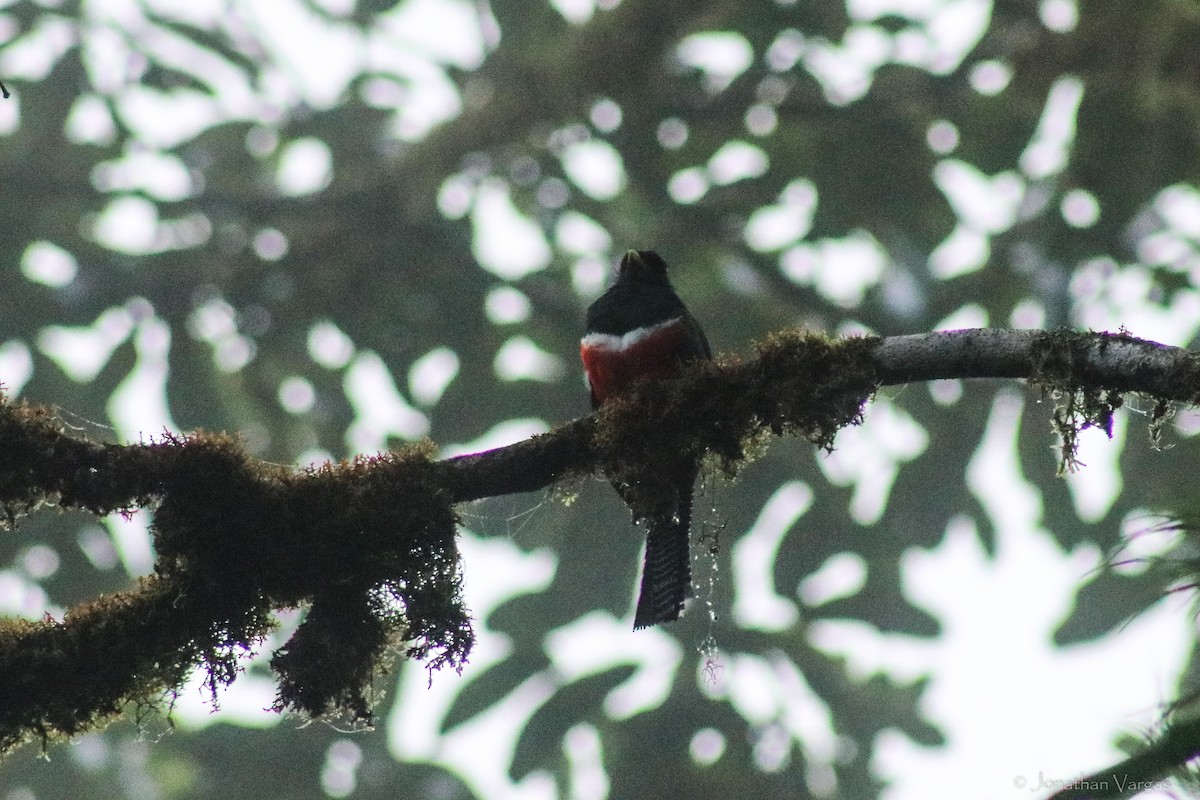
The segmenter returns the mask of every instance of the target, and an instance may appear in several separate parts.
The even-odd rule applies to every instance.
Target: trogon
[[[672,288],[664,261],[655,251],[630,251],[621,259],[615,282],[587,309],[585,334],[581,341],[581,355],[594,409],[624,393],[640,380],[675,376],[688,361],[711,358],[711,351],[703,331]],[[669,466],[666,484],[673,493],[670,514],[657,514],[650,519],[641,581],[634,622],[635,630],[678,619],[691,588],[689,537],[693,486],[699,468],[695,458],[663,459]],[[614,487],[638,515],[633,498],[636,487],[614,481]]]

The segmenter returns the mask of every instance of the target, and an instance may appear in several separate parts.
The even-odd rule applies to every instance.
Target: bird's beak
[[[639,270],[645,270],[645,265],[639,252],[635,250],[629,250],[624,254],[619,265],[619,272],[624,272],[628,269]]]

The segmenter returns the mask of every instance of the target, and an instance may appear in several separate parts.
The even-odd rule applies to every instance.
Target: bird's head
[[[636,251],[630,249],[622,258],[618,268],[617,283],[636,282],[669,285],[666,263],[656,252],[649,250]]]

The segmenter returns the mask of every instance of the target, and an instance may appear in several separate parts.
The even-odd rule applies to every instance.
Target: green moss
[[[835,340],[821,334],[794,329],[772,335],[756,345],[758,358],[748,362],[725,355],[711,362],[693,362],[678,378],[638,386],[626,396],[609,402],[600,410],[593,441],[598,469],[619,485],[640,519],[670,513],[674,503],[673,478],[681,466],[706,458],[731,479],[743,465],[762,452],[773,436],[802,436],[821,448],[831,448],[838,429],[861,421],[863,408],[878,384],[870,357],[879,340],[863,338]]]
[[[0,505],[9,524],[50,498],[99,513],[157,504],[152,531],[158,556],[155,573],[134,588],[73,607],[64,620],[0,622],[0,753],[32,738],[72,737],[119,714],[125,708],[152,705],[179,688],[197,666],[205,669],[212,691],[236,679],[241,655],[256,650],[273,627],[272,610],[308,605],[309,617],[272,661],[280,681],[276,707],[369,720],[371,680],[388,668],[389,655],[403,642],[406,655],[436,666],[461,666],[474,640],[462,597],[453,500],[431,477],[432,444],[424,443],[396,452],[298,471],[252,459],[231,436],[201,432],[186,437],[169,435],[148,445],[103,445],[68,437],[50,408],[0,401],[0,450],[7,452],[0,473]]]

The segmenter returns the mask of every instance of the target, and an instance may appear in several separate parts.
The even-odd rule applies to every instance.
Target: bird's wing
[[[712,355],[708,340],[702,328],[697,321],[690,313],[685,311],[683,316],[689,331],[689,337],[691,345],[695,354],[693,357],[698,358],[702,357],[707,360],[711,360]]]

